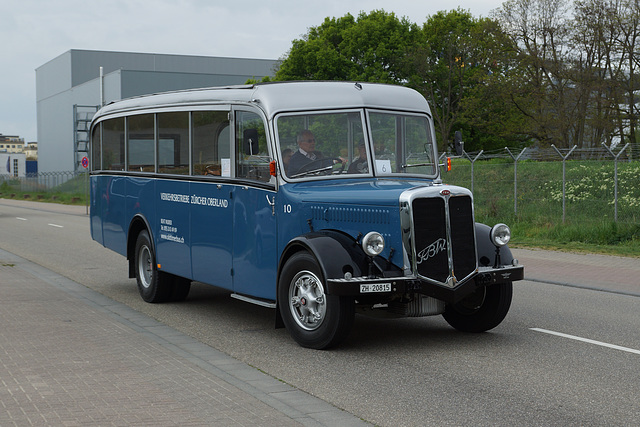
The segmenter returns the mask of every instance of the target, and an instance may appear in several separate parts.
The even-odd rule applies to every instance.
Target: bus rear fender
[[[152,230],[146,218],[141,215],[134,216],[129,225],[127,237],[127,258],[129,266],[129,278],[135,278],[135,248],[138,236],[142,230],[147,230],[151,239],[151,244],[155,245]],[[153,249],[155,254],[155,246]]]

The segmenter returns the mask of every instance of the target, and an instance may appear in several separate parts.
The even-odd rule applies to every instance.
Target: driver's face
[[[316,142],[314,136],[312,135],[304,135],[303,140],[302,138],[299,142],[299,146],[306,152],[311,152],[315,151],[315,146]]]

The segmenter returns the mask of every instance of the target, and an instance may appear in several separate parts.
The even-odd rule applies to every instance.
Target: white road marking
[[[50,223],[47,225],[54,227],[61,228],[65,228],[61,225],[53,224],[54,223]]]
[[[629,348],[607,343],[589,339],[571,335],[562,333],[539,328],[529,328],[531,330],[544,333],[566,338],[575,340],[600,346],[623,351],[640,355],[640,350]]]
[[[20,217],[16,217],[17,220],[26,221],[28,220],[25,218]]]

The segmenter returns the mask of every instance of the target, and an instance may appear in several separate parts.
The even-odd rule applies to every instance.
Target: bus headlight
[[[373,257],[379,255],[384,249],[385,244],[383,236],[379,232],[372,231],[365,235],[362,241],[362,247],[365,252],[368,256]]]
[[[506,225],[501,223],[493,226],[490,232],[490,238],[494,245],[498,247],[501,247],[505,245],[509,242],[511,237],[511,233],[510,228]]]

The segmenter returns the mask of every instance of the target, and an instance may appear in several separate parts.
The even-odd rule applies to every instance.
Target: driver
[[[289,174],[294,174],[305,171],[305,167],[316,161],[317,169],[337,163],[341,163],[343,159],[333,159],[324,157],[323,154],[315,149],[316,141],[313,133],[309,130],[304,129],[297,136],[297,143],[299,148],[291,157],[288,168]]]

